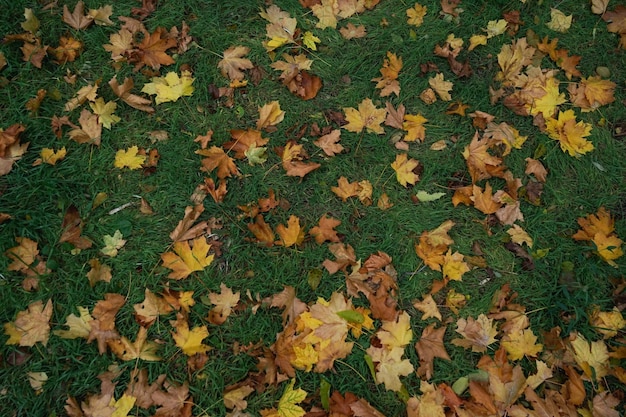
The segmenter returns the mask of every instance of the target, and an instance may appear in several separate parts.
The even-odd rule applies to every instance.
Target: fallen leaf
[[[173,244],[173,252],[167,252],[161,255],[161,259],[164,267],[172,270],[168,278],[180,280],[187,277],[193,272],[203,270],[213,262],[214,255],[208,253],[211,248],[211,246],[203,235],[193,240],[191,248],[189,241],[178,241]]]
[[[464,339],[455,338],[451,342],[456,346],[460,346],[466,349],[472,349],[472,351],[481,353],[486,351],[488,347],[496,341],[495,336],[498,334],[495,323],[489,318],[483,314],[480,314],[476,320],[471,316],[466,319],[460,317],[457,321],[457,327],[456,332],[462,335]]]
[[[362,38],[366,36],[366,29],[364,25],[361,25],[357,27],[352,24],[353,23],[349,23],[344,27],[340,28],[339,31],[342,37],[347,40],[359,38]]]
[[[572,21],[572,15],[567,16],[562,12],[558,9],[552,8],[551,11],[551,20],[545,25],[552,30],[563,33],[567,32],[571,25]]]
[[[84,10],[84,4],[82,0],[81,0],[76,3],[74,10],[71,14],[66,4],[63,8],[63,16],[62,20],[66,23],[73,28],[77,30],[85,29],[93,23],[93,19],[90,15],[85,15]]]
[[[194,88],[192,84],[195,79],[191,77],[191,73],[188,71],[182,71],[180,77],[174,72],[168,72],[165,77],[156,77],[152,78],[151,83],[146,83],[141,91],[150,95],[156,95],[156,104],[158,105],[165,102],[176,102],[181,96],[191,96],[194,90]]]
[[[239,171],[232,158],[226,154],[221,147],[213,146],[211,148],[196,150],[195,153],[206,157],[202,159],[202,166],[201,170],[211,172],[217,168],[217,174],[218,178],[223,179],[227,177],[231,177],[233,175],[238,176],[240,175]]]
[[[6,345],[33,346],[40,341],[45,347],[49,339],[50,327],[49,322],[51,318],[53,310],[52,300],[48,300],[44,307],[42,300],[38,300],[29,304],[28,309],[18,313],[14,322],[5,323],[4,328],[5,334],[9,335],[9,340],[6,341]]]
[[[243,46],[233,46],[224,51],[222,60],[219,61],[218,66],[224,76],[234,81],[236,80],[240,81],[244,79],[245,75],[241,70],[252,69],[254,66],[250,60],[246,58],[242,58],[251,50],[247,47]]]
[[[215,325],[221,325],[226,321],[232,312],[233,308],[235,308],[239,302],[240,298],[240,292],[233,293],[232,290],[222,283],[220,285],[221,294],[210,292],[208,296],[211,303],[215,305],[209,312],[208,321]]]
[[[419,165],[419,161],[412,159],[408,158],[407,154],[403,153],[401,154],[397,154],[395,161],[390,165],[396,173],[396,179],[401,185],[405,187],[410,184],[411,185],[415,185],[419,181],[419,177],[414,171]]]
[[[321,244],[326,241],[335,242],[341,242],[334,228],[340,225],[342,221],[323,215],[320,219],[317,226],[315,226],[309,230],[309,234],[314,238],[317,244]]]
[[[273,101],[258,108],[259,112],[259,117],[256,123],[257,130],[261,130],[270,126],[274,126],[281,122],[284,118],[285,112],[281,110],[279,101]]]
[[[449,81],[445,81],[444,78],[443,73],[438,73],[433,77],[429,79],[429,84],[431,87],[437,94],[441,100],[446,101],[450,101],[451,99],[450,91],[453,87],[453,83]]]
[[[407,24],[418,27],[422,25],[424,18],[427,12],[427,7],[423,6],[418,3],[415,3],[414,7],[406,10],[406,14],[408,18]]]
[[[366,98],[359,104],[358,109],[350,108],[344,108],[345,118],[348,123],[341,127],[351,132],[360,133],[364,128],[368,133],[384,134],[384,129],[380,124],[384,122],[387,114],[386,109],[377,109],[370,98]]]
[[[334,156],[337,154],[343,152],[344,148],[340,143],[339,145],[341,131],[338,129],[334,129],[329,133],[323,136],[312,142],[317,146],[322,149],[327,156]]]
[[[276,232],[280,237],[282,239],[274,243],[288,247],[296,245],[299,245],[303,242],[305,233],[304,229],[301,228],[300,224],[300,220],[297,216],[291,215],[288,220],[286,227],[280,223],[276,228]]]
[[[119,250],[126,244],[126,240],[122,239],[123,237],[122,233],[118,230],[116,230],[113,236],[109,235],[104,235],[103,240],[105,245],[101,252],[103,254],[107,256],[113,257],[117,256]]]
[[[114,166],[119,169],[128,168],[132,170],[141,168],[146,160],[146,156],[144,155],[138,154],[139,150],[137,146],[133,146],[125,150],[117,150],[115,157]]]
[[[181,348],[184,354],[188,356],[192,356],[199,353],[204,353],[210,350],[211,347],[202,343],[202,341],[210,335],[206,326],[197,326],[190,330],[188,322],[183,315],[179,313],[176,320],[170,322],[176,331],[171,333],[177,347]]]
[[[426,294],[428,295],[424,296],[422,301],[413,302],[413,306],[417,309],[423,313],[421,320],[426,320],[429,318],[435,318],[441,321],[442,317],[436,304],[434,300],[430,294]]]
[[[134,81],[130,78],[125,78],[123,84],[120,86],[116,78],[114,77],[108,82],[115,95],[119,97],[123,101],[130,106],[138,110],[153,114],[155,110],[150,106],[151,102],[147,99],[134,94],[130,92],[134,86]]]

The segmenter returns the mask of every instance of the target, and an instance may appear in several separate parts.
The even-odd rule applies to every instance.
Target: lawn
[[[0,300],[5,306],[0,314],[0,414],[10,416],[462,416],[477,415],[618,417],[626,412],[625,268],[622,238],[626,237],[626,8],[615,1],[516,1],[280,0],[228,2],[185,0],[53,1],[13,1],[0,15]]]

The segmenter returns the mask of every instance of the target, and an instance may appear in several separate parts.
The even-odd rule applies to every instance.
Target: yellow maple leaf
[[[107,343],[112,352],[121,360],[128,361],[139,359],[150,361],[159,361],[162,359],[156,353],[160,345],[153,341],[147,341],[147,329],[144,327],[140,327],[134,343],[125,337],[108,340]]]
[[[529,114],[534,116],[540,113],[543,113],[544,118],[553,116],[559,105],[565,103],[566,101],[565,95],[559,91],[559,81],[553,77],[547,77],[544,83],[536,86],[532,83],[521,91],[531,90],[529,87],[536,87],[533,92],[536,91],[546,92],[539,97],[535,97],[533,93],[529,94],[532,99],[530,102],[525,104],[525,108],[527,109]],[[532,76],[536,74],[532,71],[527,75]]]
[[[485,31],[488,39],[502,34],[506,31],[507,25],[507,21],[503,19],[498,20],[493,20],[488,22],[487,27]]]
[[[418,3],[415,3],[414,7],[406,10],[407,19],[407,23],[414,26],[419,27],[423,23],[423,19],[427,12],[427,7],[423,6]]]
[[[214,254],[207,254],[211,247],[207,242],[205,236],[201,236],[193,240],[193,248],[191,248],[188,241],[175,242],[173,246],[174,253],[168,252],[161,255],[164,267],[173,270],[167,277],[178,280],[185,278],[195,271],[201,271],[212,263],[214,258]]]
[[[620,330],[626,327],[626,321],[617,307],[616,307],[611,311],[600,311],[597,307],[591,314],[589,320],[590,324],[594,326],[595,330],[602,334],[605,339],[611,338],[617,335]]]
[[[53,334],[62,338],[69,339],[83,338],[87,339],[91,331],[91,327],[89,323],[94,319],[90,314],[88,309],[84,307],[78,306],[79,316],[74,315],[73,313],[67,316],[65,326],[69,326],[69,330],[57,330],[53,331]]]
[[[103,240],[105,245],[101,252],[103,254],[107,256],[114,257],[118,254],[118,250],[122,248],[125,244],[126,240],[122,239],[123,237],[122,233],[118,230],[116,230],[113,236],[109,235],[104,235]]]
[[[409,359],[402,359],[401,356],[404,349],[395,348],[391,350],[382,350],[380,355],[373,360],[379,362],[376,373],[376,382],[384,384],[386,389],[397,392],[401,391],[403,386],[399,377],[409,375],[414,372],[414,368]]]
[[[55,165],[59,161],[64,159],[66,155],[66,148],[64,147],[56,151],[54,149],[46,148],[42,149],[40,153],[42,163],[46,163],[51,165]]]
[[[315,348],[312,343],[304,343],[302,346],[294,345],[293,349],[295,357],[290,363],[296,368],[302,370],[306,372],[310,372],[315,364],[319,361],[319,353]]]
[[[560,146],[563,151],[568,153],[572,156],[579,157],[593,150],[594,148],[593,144],[584,138],[590,135],[592,128],[591,124],[586,123],[582,121],[576,122],[576,117],[573,110],[567,110],[564,112],[559,111],[558,118],[548,118],[546,121],[546,129],[550,138],[559,141]]]
[[[379,134],[384,134],[384,130],[381,125],[385,120],[387,113],[387,109],[377,109],[370,98],[366,98],[359,104],[358,109],[350,108],[344,108],[345,118],[348,123],[342,127],[349,131],[357,133],[361,132],[365,128],[367,132]]]
[[[321,43],[321,40],[317,37],[312,33],[312,32],[308,31],[304,33],[302,40],[303,44],[310,49],[314,51],[318,50],[316,45],[317,43]]]
[[[110,417],[126,417],[135,404],[137,398],[128,394],[124,393],[117,401],[112,397],[109,404],[109,407],[113,407],[114,411],[110,415]]]
[[[598,76],[589,76],[591,77],[581,79],[580,84],[571,84],[567,87],[570,94],[570,99],[573,105],[580,107],[583,112],[595,111],[599,107],[611,103],[615,100],[614,95],[615,83],[609,80],[605,80]]]
[[[287,227],[281,224],[276,227],[276,233],[280,236],[281,240],[275,243],[288,247],[295,245],[299,245],[303,242],[305,233],[304,229],[301,228],[299,219],[297,216],[291,215],[288,220]]]
[[[285,112],[281,110],[279,101],[272,101],[258,108],[259,112],[259,117],[256,123],[256,126],[258,130],[262,129],[269,126],[274,126],[281,122],[284,118]]]
[[[480,45],[486,45],[487,43],[487,36],[485,35],[472,35],[469,40],[470,46],[469,44],[468,51],[471,51]]]
[[[121,120],[118,116],[113,114],[117,107],[117,103],[110,101],[106,103],[104,101],[102,98],[98,98],[93,102],[89,103],[92,110],[98,117],[98,122],[107,129],[110,129],[112,124],[119,122]]]
[[[501,342],[501,346],[507,351],[509,360],[513,361],[522,359],[524,356],[531,357],[536,357],[543,349],[543,344],[537,344],[537,338],[534,334],[531,329],[524,329],[515,331],[504,336]]]
[[[172,326],[174,326],[176,332],[172,332],[172,336],[175,341],[175,343],[186,355],[191,356],[200,353],[204,353],[211,349],[210,346],[203,344],[202,340],[209,336],[208,328],[205,325],[196,327],[190,330],[187,320],[183,316],[182,314],[177,314],[177,321],[171,321]]]
[[[463,260],[464,256],[458,252],[452,253],[453,252],[449,249],[444,258],[443,268],[442,271],[444,278],[448,278],[452,280],[460,281],[464,273],[469,271],[470,269],[467,263]]]
[[[533,241],[532,239],[525,230],[515,223],[511,228],[506,231],[511,237],[511,241],[515,243],[520,245],[525,243],[531,249],[533,245]]]
[[[396,173],[396,179],[401,185],[405,187],[409,184],[413,185],[419,180],[419,176],[412,171],[419,166],[419,161],[412,159],[408,159],[407,154],[403,153],[401,154],[397,154],[395,161],[390,165]]]
[[[598,341],[588,342],[583,336],[576,332],[576,338],[570,342],[571,345],[574,350],[574,356],[577,363],[584,372],[586,376],[594,380],[599,380],[608,374],[609,366],[609,356],[606,344],[602,341]]]
[[[404,141],[408,142],[417,141],[415,140],[423,141],[425,138],[425,129],[424,125],[428,120],[420,114],[412,115],[408,114],[404,116],[404,120],[402,126],[403,130],[407,131],[407,133],[403,139]]]
[[[153,77],[151,83],[146,83],[141,91],[150,95],[156,95],[156,99],[155,101],[157,105],[165,102],[176,101],[183,96],[191,96],[194,90],[194,88],[192,84],[194,80],[191,76],[191,72],[182,70],[180,78],[176,72],[168,72],[165,77]]]
[[[146,159],[146,155],[138,155],[139,150],[136,145],[131,147],[126,150],[121,149],[116,152],[114,166],[121,169],[126,167],[132,170],[141,168]]]
[[[453,83],[449,81],[445,81],[443,73],[438,73],[433,77],[429,79],[429,84],[431,87],[443,101],[450,101],[451,99],[450,91],[453,87]]]
[[[295,378],[293,378],[286,387],[276,409],[264,410],[260,413],[265,417],[303,417],[307,412],[297,404],[301,403],[306,398],[307,392],[300,388],[294,390]]]
[[[223,399],[225,407],[229,409],[233,409],[241,411],[247,408],[247,402],[243,399],[256,390],[250,385],[245,385],[228,391],[223,394]]]
[[[381,328],[376,334],[381,343],[389,350],[398,347],[403,348],[411,342],[413,335],[410,324],[410,316],[404,311],[400,313],[395,321],[383,321]]]
[[[545,25],[552,30],[563,33],[567,32],[571,25],[572,21],[572,15],[567,16],[564,13],[557,9],[551,8],[551,20]]]

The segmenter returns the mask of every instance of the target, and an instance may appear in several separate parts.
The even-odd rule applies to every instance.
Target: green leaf
[[[437,200],[446,195],[447,194],[443,192],[435,193],[431,194],[421,190],[416,193],[416,197],[422,202],[428,202]]]
[[[346,310],[335,313],[338,315],[338,316],[349,322],[354,323],[359,323],[359,324],[364,322],[364,317],[360,312],[353,310]]]
[[[322,377],[321,379],[320,390],[320,398],[322,406],[324,410],[328,411],[330,407],[329,401],[330,395],[331,384],[326,379]]]

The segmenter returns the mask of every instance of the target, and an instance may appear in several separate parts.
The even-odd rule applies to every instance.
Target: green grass
[[[624,276],[623,258],[614,269],[593,254],[591,246],[570,238],[578,229],[577,219],[605,207],[615,216],[616,235],[626,237],[625,140],[611,135],[613,125],[624,120],[624,50],[617,50],[618,36],[606,31],[606,23],[590,12],[588,2],[497,2],[465,2],[458,24],[439,18],[440,2],[427,0],[428,13],[422,27],[407,26],[405,10],[414,3],[384,0],[374,9],[344,21],[367,26],[367,37],[346,41],[333,29],[315,29],[316,17],[294,0],[274,2],[298,21],[298,29],[311,31],[323,41],[310,57],[314,61],[311,71],[322,79],[323,87],[316,98],[305,102],[287,91],[263,46],[266,22],[258,14],[264,2],[163,2],[144,22],[149,31],[188,23],[195,43],[159,74],[191,66],[195,80],[193,96],[159,105],[152,116],[119,103],[117,113],[123,120],[103,132],[101,146],[78,145],[65,135],[56,140],[49,126],[52,115],[67,115],[76,124],[81,110],[64,113],[63,106],[81,86],[100,82],[98,94],[107,101],[116,99],[106,83],[112,78],[134,77],[136,94],[152,76],[123,63],[117,72],[103,46],[119,28],[117,16],[129,16],[135,0],[114,1],[113,27],[95,26],[78,32],[61,22],[62,4],[74,8],[74,2],[63,1],[48,11],[35,2],[15,1],[0,14],[1,35],[21,33],[24,7],[31,7],[41,23],[41,42],[56,47],[60,36],[72,35],[85,45],[77,60],[59,66],[47,58],[40,70],[23,61],[19,42],[0,44],[8,64],[0,73],[0,129],[19,122],[27,126],[21,142],[31,142],[26,153],[9,174],[0,177],[0,211],[13,217],[0,225],[0,254],[15,246],[17,236],[33,239],[52,272],[40,277],[39,289],[30,293],[21,288],[22,275],[8,270],[10,258],[0,255],[0,323],[9,323],[34,300],[54,301],[51,329],[59,329],[79,305],[90,309],[108,293],[120,293],[128,299],[115,318],[119,333],[133,340],[138,329],[132,305],[143,301],[145,288],[159,294],[165,288],[194,292],[195,303],[189,315],[190,326],[206,325],[210,306],[200,301],[223,284],[242,294],[242,306],[222,326],[208,325],[209,359],[203,368],[189,373],[186,356],[174,344],[170,331],[174,314],[162,317],[149,331],[149,339],[160,341],[163,362],[121,361],[109,352],[100,356],[95,343],[52,336],[47,344],[24,348],[6,344],[8,336],[0,335],[0,415],[64,415],[63,404],[68,395],[82,401],[101,390],[98,376],[114,363],[121,367],[114,398],[122,396],[134,368],[147,368],[151,380],[164,373],[174,383],[188,382],[194,401],[193,415],[224,415],[223,391],[257,371],[255,356],[233,352],[234,343],[269,348],[283,329],[281,311],[263,306],[254,314],[244,292],[263,298],[278,293],[287,285],[295,287],[299,298],[308,304],[346,288],[343,273],[328,275],[321,263],[332,254],[309,236],[300,247],[263,246],[255,244],[238,207],[265,197],[270,189],[290,204],[265,215],[265,220],[274,228],[295,214],[308,232],[325,212],[341,221],[337,231],[362,260],[379,251],[389,254],[398,273],[398,307],[410,313],[414,339],[405,354],[417,368],[419,359],[412,345],[428,324],[412,306],[441,274],[426,268],[413,250],[421,233],[451,218],[456,224],[450,233],[453,250],[471,257],[475,241],[481,246],[489,269],[475,268],[447,286],[470,297],[458,316],[441,306],[447,330],[445,340],[452,362],[436,359],[432,382],[450,384],[474,371],[480,356],[448,343],[457,336],[455,320],[488,312],[493,293],[508,282],[528,312],[535,335],[558,325],[564,335],[576,330],[591,340],[601,339],[589,324],[587,315],[594,304],[606,311],[614,307],[609,279]],[[500,103],[490,104],[488,87],[495,86],[500,47],[530,31],[559,40],[559,47],[582,57],[579,67],[584,77],[593,75],[597,65],[607,66],[616,85],[615,102],[588,114],[573,108],[578,119],[593,124],[594,151],[578,159],[567,155],[526,117],[518,116]],[[453,81],[452,99],[469,105],[468,113],[479,110],[494,114],[496,123],[507,122],[529,138],[522,148],[506,156],[506,166],[526,184],[525,160],[545,146],[541,162],[550,170],[539,207],[522,200],[523,227],[534,240],[533,251],[546,250],[545,256],[536,258],[534,271],[523,270],[521,260],[504,248],[507,226],[483,227],[484,215],[472,207],[452,206],[450,185],[460,175],[470,181],[462,152],[475,133],[471,118],[444,114],[449,104],[440,100],[428,106],[418,98],[432,73],[420,76],[420,64],[434,62],[447,80]],[[262,134],[269,139],[267,163],[255,167],[239,160],[240,178],[228,179],[229,192],[221,205],[207,197],[201,220],[220,218],[224,227],[215,231],[223,252],[208,268],[180,281],[168,280],[159,256],[172,248],[169,233],[176,227],[194,190],[209,174],[203,173],[194,138],[212,129],[214,146],[230,141],[230,130],[255,128],[259,106],[277,99],[286,115],[275,132]],[[398,184],[390,166],[398,152],[390,142],[397,130],[387,127],[385,135],[341,131],[341,143],[348,151],[329,159],[314,145],[308,129],[299,141],[320,168],[303,178],[286,177],[275,149],[295,137],[300,128],[313,123],[340,128],[325,113],[357,106],[366,97],[382,108],[387,100],[428,118],[425,142],[410,144],[409,156],[420,161],[424,169],[419,183],[407,189]],[[310,394],[306,409],[319,404],[321,377],[328,380],[334,390],[354,392],[386,415],[402,415],[406,407],[401,397],[375,383],[363,358],[374,332],[359,337],[352,354],[335,365],[335,371],[321,375],[298,371],[296,385]],[[516,36],[500,35],[470,52],[464,50],[459,58],[470,62],[475,75],[458,79],[432,50],[451,33],[466,40],[504,12],[518,8],[524,22]],[[212,98],[208,85],[225,86],[229,84],[216,66],[223,51],[236,44],[250,47],[248,58],[266,72],[261,82],[236,91],[232,109]],[[381,98],[370,79],[377,77],[388,50],[403,58],[400,97]],[[158,149],[161,158],[154,174],[113,167],[116,151],[133,146]],[[74,204],[84,222],[83,235],[94,241],[93,247],[74,255],[70,244],[59,242],[64,214]],[[354,198],[344,204],[331,190],[341,175],[352,181],[370,180],[375,204],[367,207]],[[250,414],[276,406],[285,384],[248,396]],[[86,276],[92,258],[98,258],[113,269],[112,282],[90,286]],[[568,33],[555,33],[546,27],[552,6],[575,16]],[[128,242],[115,259],[102,256],[103,236],[120,230]],[[67,157],[56,165],[32,166],[43,148],[68,147]],[[27,372],[46,372],[49,379],[38,396],[28,384]],[[418,190],[447,193],[441,200],[415,204],[410,197]],[[49,91],[37,114],[29,114],[24,105],[42,88]],[[568,288],[559,280],[562,262],[574,263],[574,284]],[[420,395],[418,376],[402,378],[410,396]],[[314,291],[306,281],[310,270],[323,269],[320,286]],[[395,206],[385,212],[377,208],[376,200],[386,192]],[[155,215],[140,214],[137,195],[147,199]],[[166,130],[169,139],[153,143],[148,132]],[[438,152],[429,149],[432,142],[448,140],[448,148]],[[66,71],[79,75],[74,86],[62,81]],[[97,193],[109,195],[102,205],[91,208]],[[613,376],[606,381],[614,391],[623,388]],[[135,204],[112,215],[108,212],[131,201]],[[23,364],[14,364],[18,352],[29,355]],[[490,179],[495,191],[505,184],[499,179]],[[101,6],[101,2],[87,0],[86,9]],[[533,370],[532,360],[520,361],[526,370]],[[569,81],[560,73],[562,93]],[[543,68],[557,68],[545,57]],[[434,298],[443,305],[445,291]],[[363,297],[353,303],[368,306]]]

